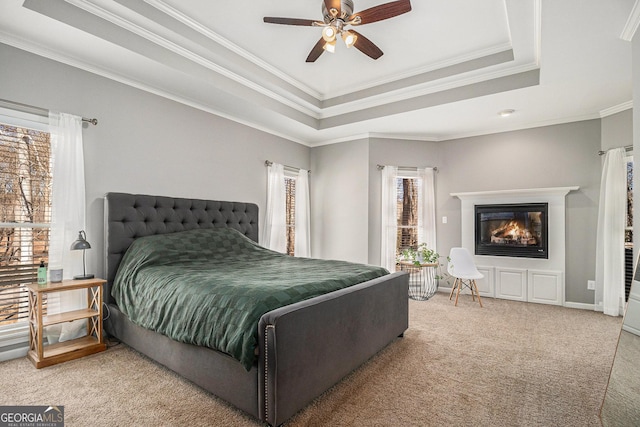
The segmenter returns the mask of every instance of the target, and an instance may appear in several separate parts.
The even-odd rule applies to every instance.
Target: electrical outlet
[[[593,280],[588,280],[588,290],[595,290],[595,281]]]

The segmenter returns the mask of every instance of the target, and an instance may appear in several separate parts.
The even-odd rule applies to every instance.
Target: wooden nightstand
[[[48,282],[45,286],[34,283],[27,285],[29,293],[29,304],[30,348],[26,357],[34,364],[36,368],[40,368],[67,361],[102,351],[106,349],[102,333],[102,285],[107,281],[102,279],[88,279],[86,280],[67,280],[57,283]],[[68,291],[78,289],[87,289],[87,308],[51,315],[43,316],[43,294]],[[81,319],[87,319],[87,335],[83,337],[50,345],[43,346],[43,329],[47,326]]]

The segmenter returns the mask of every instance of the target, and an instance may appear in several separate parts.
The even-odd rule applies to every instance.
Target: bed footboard
[[[264,315],[259,324],[260,361],[258,368],[258,398],[261,420],[275,426],[281,424],[314,399],[382,349],[397,337],[401,336],[408,327],[408,275],[404,273],[395,273],[322,296],[274,310]]]

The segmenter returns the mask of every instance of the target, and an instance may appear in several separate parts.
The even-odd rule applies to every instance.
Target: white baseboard
[[[9,350],[1,351],[0,354],[0,362],[6,361],[23,357],[26,357],[27,353],[29,349],[28,344],[23,347],[13,348]]]
[[[595,304],[580,303],[574,302],[565,302],[564,305],[565,307],[570,308],[581,309],[593,311],[595,310]]]

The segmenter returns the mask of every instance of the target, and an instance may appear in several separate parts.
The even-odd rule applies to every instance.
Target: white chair
[[[457,307],[458,298],[463,286],[469,288],[471,292],[473,300],[477,297],[481,308],[482,303],[476,283],[476,279],[482,279],[484,276],[477,269],[470,253],[466,248],[458,247],[451,248],[447,268],[448,274],[455,278],[454,284],[451,290],[450,301],[454,292],[456,292],[455,305]]]

